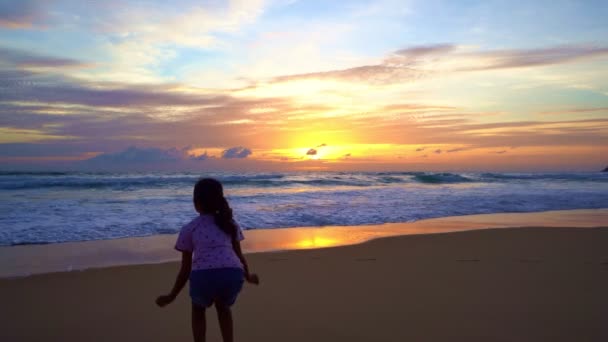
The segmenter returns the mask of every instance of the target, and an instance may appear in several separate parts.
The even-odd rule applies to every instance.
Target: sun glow
[[[329,162],[346,162],[350,160],[393,160],[397,156],[415,155],[418,145],[390,144],[337,144],[324,143],[320,144],[283,149],[274,149],[261,153],[265,156],[259,159],[277,159],[285,161],[298,161],[311,160]]]

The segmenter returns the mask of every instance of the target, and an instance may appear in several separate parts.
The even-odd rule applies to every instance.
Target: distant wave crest
[[[368,172],[366,173],[289,173],[241,174],[237,175],[225,174],[214,174],[204,175],[217,178],[228,187],[258,187],[262,188],[302,186],[309,187],[363,187],[402,184],[427,184],[484,183],[502,183],[528,181],[555,181],[608,182],[608,175],[599,173],[544,174],[470,173],[464,173],[402,172]],[[156,188],[191,185],[202,175],[194,174],[123,174],[48,172],[0,172],[0,189],[7,190],[56,188],[85,189],[110,189],[125,190],[139,188]]]
[[[436,184],[447,183],[455,183],[472,182],[473,180],[469,178],[457,174],[447,173],[434,173],[436,174],[430,173],[432,174],[417,174],[413,177],[418,181],[422,183]]]

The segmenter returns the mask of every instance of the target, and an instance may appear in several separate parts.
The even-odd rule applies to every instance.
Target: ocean
[[[89,173],[67,172],[0,172],[0,245],[44,244],[71,241],[95,240],[177,233],[181,227],[196,216],[191,199],[192,187],[199,177],[215,177],[224,184],[226,194],[240,224],[246,229],[261,229],[318,226],[332,226],[378,224],[392,222],[409,222],[429,218],[488,213],[531,212],[555,210],[608,208],[608,173],[444,173],[422,172],[300,172],[278,173]]]

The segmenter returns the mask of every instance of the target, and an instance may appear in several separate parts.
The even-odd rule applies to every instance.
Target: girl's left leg
[[[229,306],[223,305],[216,301],[215,305],[218,317],[220,328],[223,340],[223,342],[233,342],[233,322],[231,310]]]
[[[206,332],[206,325],[205,308],[198,305],[192,304],[192,331],[194,339],[194,342],[205,342],[206,336],[205,338]]]

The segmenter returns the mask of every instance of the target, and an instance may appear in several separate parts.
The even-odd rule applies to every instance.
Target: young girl
[[[221,183],[214,179],[206,178],[198,181],[194,188],[193,200],[195,209],[200,215],[182,228],[178,237],[175,248],[182,253],[181,267],[172,290],[169,294],[160,296],[155,301],[161,308],[172,302],[183,288],[189,277],[190,283],[190,294],[192,301],[192,330],[195,342],[205,342],[206,323],[205,309],[215,303],[221,332],[224,342],[233,342],[233,324],[230,306],[234,303],[242,287],[244,280],[254,284],[260,283],[257,275],[249,272],[247,263],[241,251],[240,241],[244,239],[241,229],[233,218],[232,210],[224,196]]]

